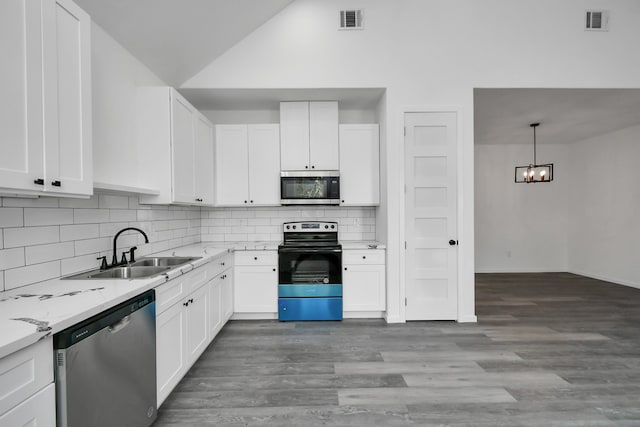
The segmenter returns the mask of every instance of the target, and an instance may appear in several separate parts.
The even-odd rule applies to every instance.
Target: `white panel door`
[[[340,135],[339,149],[340,155],[340,183],[341,205],[346,206],[356,206],[379,205],[379,126],[375,124],[344,124],[339,127]]]
[[[300,170],[305,170],[310,168],[309,161],[309,102],[304,101],[302,102],[280,102],[280,139],[281,167],[283,171]]]
[[[70,0],[44,0],[43,5],[43,71],[44,93],[44,141],[45,151],[46,191],[53,192],[90,195],[93,191],[92,167],[91,92],[91,61],[90,28],[91,22],[89,16]]]
[[[171,140],[172,158],[173,200],[176,202],[189,203],[193,203],[195,200],[194,194],[195,190],[194,185],[195,176],[194,169],[194,113],[190,104],[176,92],[172,90],[171,108],[172,118],[171,123],[172,127],[171,132],[172,136]]]
[[[215,205],[220,206],[235,206],[248,205],[249,200],[248,193],[248,158],[247,125],[216,125],[215,158]]]
[[[406,276],[406,320],[441,320],[457,318],[457,279],[456,176],[457,119],[455,113],[406,113],[405,118],[406,133],[405,140],[405,176],[406,192],[405,196]]]
[[[194,193],[196,202],[208,205],[214,204],[214,153],[213,128],[206,118],[199,114],[196,114],[195,121],[195,172]]]
[[[186,306],[186,326],[188,366],[190,367],[198,358],[206,348],[209,343],[209,310],[210,312],[209,288],[207,285],[203,285],[188,296],[188,300],[185,302]]]
[[[187,358],[186,351],[187,343],[186,339],[185,314],[183,303],[180,301],[156,317],[156,343],[157,375],[157,403],[159,407],[173,389],[179,382],[184,374],[187,370]]]
[[[2,143],[2,152],[0,156],[0,187],[40,191],[44,189],[43,146],[43,121],[42,104],[43,100],[41,79],[42,73],[41,14],[40,2],[28,0],[1,0],[0,5],[0,53],[2,60],[0,71],[0,137]],[[34,183],[37,179],[42,179],[42,185]]]
[[[280,205],[280,154],[279,125],[275,124],[259,124],[255,125],[248,125],[248,160],[249,194],[250,204],[255,205]]]
[[[328,101],[324,102],[309,102],[309,145],[310,169],[323,170],[339,170],[339,164],[338,105],[337,101]]]

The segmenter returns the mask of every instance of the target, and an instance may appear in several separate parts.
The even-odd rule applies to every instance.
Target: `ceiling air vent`
[[[585,30],[592,31],[608,31],[609,23],[609,12],[604,10],[586,10],[586,21]]]
[[[360,10],[344,10],[340,11],[340,20],[339,29],[346,30],[359,29],[363,29],[363,10],[359,9]]]

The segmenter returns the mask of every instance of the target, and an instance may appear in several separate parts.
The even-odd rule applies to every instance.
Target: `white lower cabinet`
[[[156,323],[157,383],[157,398],[159,407],[172,390],[179,382],[187,370],[187,359],[186,355],[187,351],[186,332],[186,312],[181,303],[177,303],[156,317]]]
[[[233,314],[273,314],[269,316],[260,316],[252,318],[272,318],[277,312],[277,290],[278,278],[277,267],[278,259],[276,251],[266,250],[259,251],[236,251],[235,256],[233,306]]]
[[[385,251],[380,249],[374,250],[343,250],[343,312],[380,312],[386,310],[385,260]]]
[[[48,338],[0,359],[0,427],[9,427],[29,425],[46,426],[55,426],[55,401],[53,379],[53,338]]]
[[[55,385],[52,383],[45,388],[3,415],[0,415],[0,427],[32,426],[43,427],[56,427]]]
[[[231,268],[227,267],[228,268],[221,272],[209,283],[210,307],[209,330],[209,337],[211,341],[218,334],[233,312],[233,293],[231,272]]]
[[[210,300],[208,284],[210,277],[206,265],[183,275],[156,288],[156,324],[157,398],[159,407],[162,403],[206,348],[210,341],[208,333],[209,327],[209,308]],[[167,301],[176,301],[172,305],[168,306]]]

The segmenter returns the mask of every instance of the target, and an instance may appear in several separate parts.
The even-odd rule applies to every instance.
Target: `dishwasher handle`
[[[131,315],[127,315],[120,320],[108,326],[108,331],[112,334],[114,334],[125,328],[129,325],[131,319]]]

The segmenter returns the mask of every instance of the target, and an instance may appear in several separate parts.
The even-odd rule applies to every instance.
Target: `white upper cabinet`
[[[281,160],[281,167],[283,171],[304,170],[339,170],[338,143],[338,103],[334,101],[296,101],[296,102],[280,102]]]
[[[3,57],[3,65],[0,69],[0,95],[4,101],[0,109],[0,126],[2,155],[0,159],[0,173],[1,191],[21,194],[76,195],[91,195],[93,190],[92,167],[90,17],[70,0],[3,0],[0,4],[0,53]]]
[[[156,204],[170,204],[211,205],[213,200],[213,125],[183,97],[175,89],[168,87],[144,87],[138,89],[138,157],[143,160],[139,166],[139,181],[145,187],[157,189],[160,193],[156,196],[140,196],[141,203]]]
[[[380,198],[379,193],[379,126],[375,124],[341,124],[339,128],[340,136],[340,168],[341,206],[364,206],[379,205]]]
[[[280,204],[280,194],[279,190],[280,176],[279,130],[278,124],[254,124],[250,125],[216,125],[215,162],[215,192],[216,206],[272,206]]]

